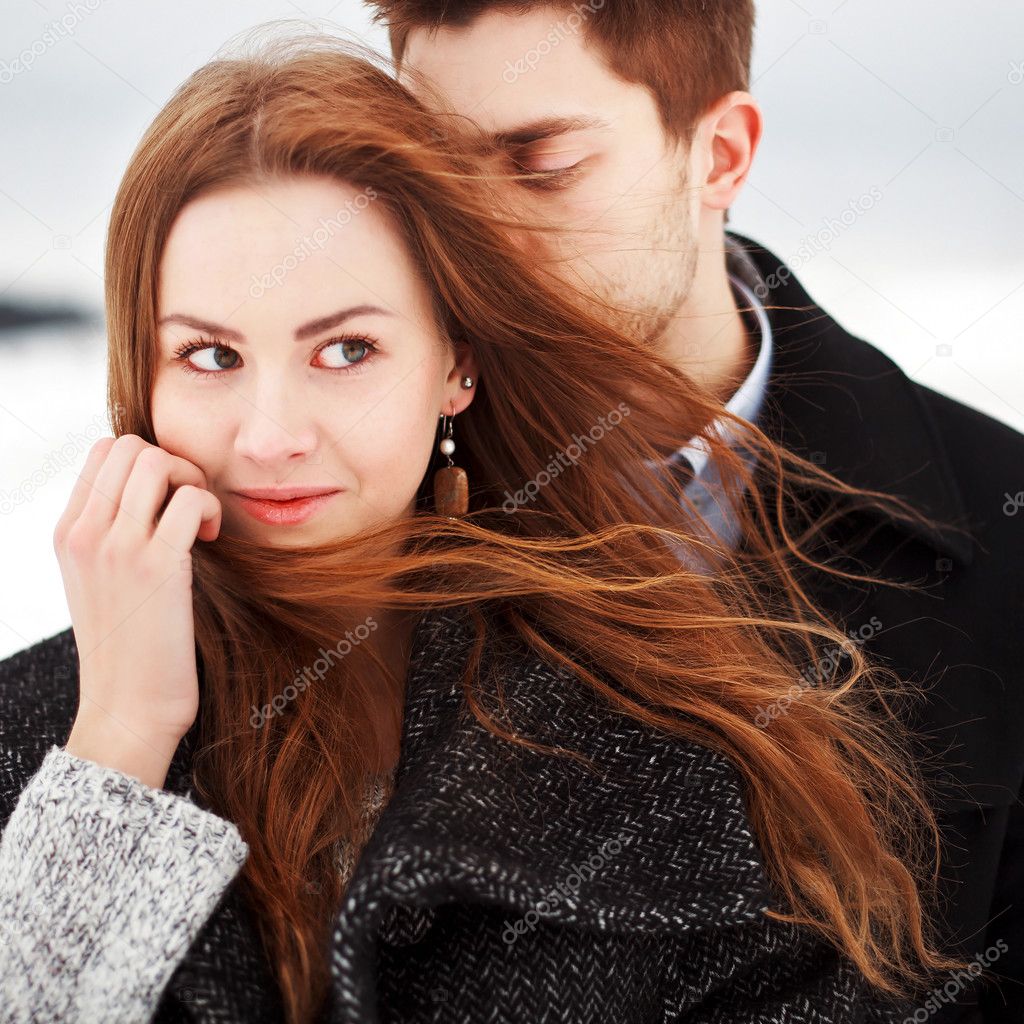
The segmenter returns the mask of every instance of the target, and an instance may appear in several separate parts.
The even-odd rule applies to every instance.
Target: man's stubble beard
[[[620,253],[609,268],[597,268],[584,251],[567,266],[574,285],[582,290],[584,301],[592,313],[648,347],[658,347],[665,333],[681,314],[690,296],[698,264],[698,238],[686,214],[685,192],[680,190],[648,220],[642,235],[622,239],[618,246]]]

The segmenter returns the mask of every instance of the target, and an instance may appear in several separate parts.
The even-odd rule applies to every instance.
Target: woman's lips
[[[253,518],[270,525],[295,525],[306,521],[341,492],[335,491],[329,493],[283,501],[253,498],[240,494],[236,495],[241,505]]]

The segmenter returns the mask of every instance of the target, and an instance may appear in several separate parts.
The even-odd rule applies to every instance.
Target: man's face
[[[666,137],[653,96],[645,87],[623,81],[604,64],[599,51],[586,44],[583,14],[543,6],[525,14],[485,13],[463,28],[415,29],[408,38],[400,80],[429,103],[432,99],[415,79],[421,75],[456,112],[470,118],[494,140],[501,170],[537,175],[532,180],[507,185],[514,208],[527,220],[555,225],[559,232],[523,238],[523,247],[555,259],[553,267],[564,279],[623,311],[614,318],[635,336],[656,343],[686,299],[696,272],[700,189],[687,189],[689,152]]]

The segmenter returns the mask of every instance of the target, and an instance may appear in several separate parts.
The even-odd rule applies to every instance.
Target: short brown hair
[[[755,16],[755,0],[535,0],[366,0],[374,11],[373,22],[387,24],[394,59],[400,64],[410,30],[418,28],[465,27],[482,14],[502,10],[521,15],[543,5],[575,14],[583,20],[587,40],[598,48],[609,68],[624,80],[646,86],[654,96],[666,134],[691,144],[696,121],[719,98],[732,90],[748,91]]]

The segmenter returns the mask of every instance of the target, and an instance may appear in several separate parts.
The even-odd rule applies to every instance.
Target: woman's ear
[[[471,346],[465,341],[453,342],[455,360],[446,382],[444,412],[449,415],[458,415],[470,405],[476,393],[478,384],[476,359]],[[467,377],[471,382],[471,387],[465,387]]]

